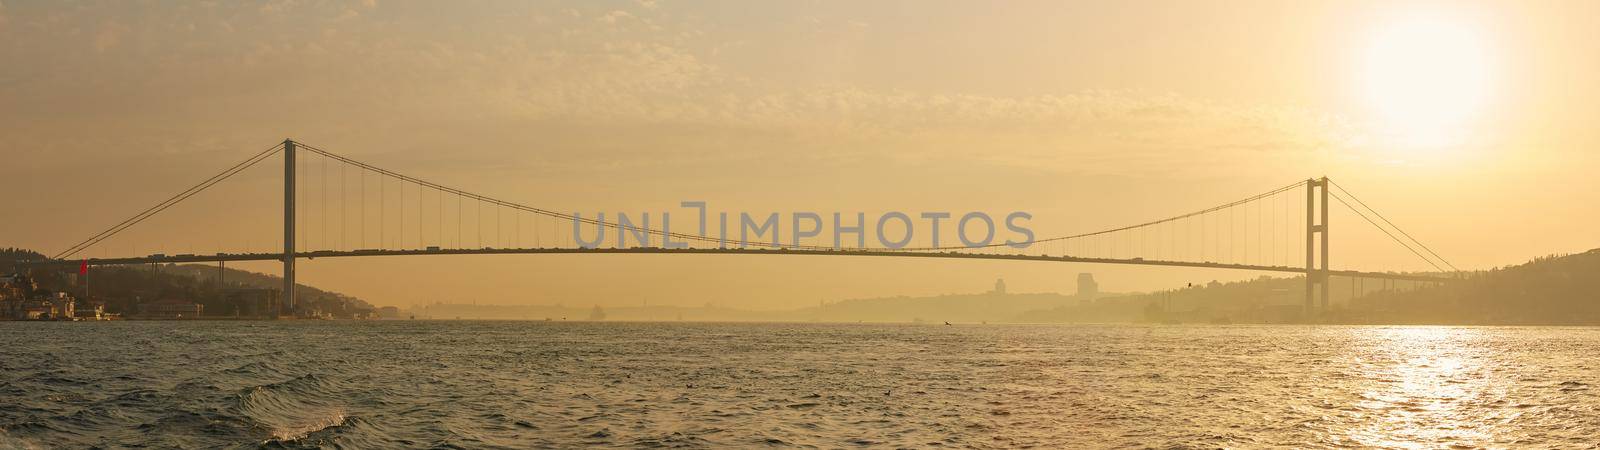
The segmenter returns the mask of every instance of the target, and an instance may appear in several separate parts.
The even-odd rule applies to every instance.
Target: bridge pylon
[[[285,166],[284,177],[283,252],[283,290],[280,302],[280,311],[291,311],[295,301],[294,290],[295,284],[296,234],[296,143],[291,139],[285,139],[283,147]]]
[[[1308,317],[1320,310],[1325,312],[1329,307],[1329,210],[1328,206],[1330,181],[1326,176],[1318,179],[1307,179],[1306,184],[1306,267],[1306,285],[1304,311]]]

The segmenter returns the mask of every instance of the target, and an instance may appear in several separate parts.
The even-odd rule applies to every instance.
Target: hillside
[[[106,301],[108,312],[129,313],[137,310],[138,305],[146,302],[170,299],[188,300],[203,304],[209,309],[220,311],[220,289],[249,288],[279,289],[283,280],[277,276],[233,269],[223,270],[224,284],[219,286],[217,282],[218,269],[214,266],[191,264],[181,265],[156,265],[91,267],[89,275],[89,299]],[[360,299],[304,285],[296,285],[296,295],[302,304],[341,316],[374,309],[372,305]],[[32,270],[31,275],[41,291],[64,291],[83,298],[84,286],[74,282],[77,267],[66,267],[64,271],[48,270]],[[18,272],[16,261],[41,260],[46,258],[37,252],[15,248],[0,250],[0,274]]]
[[[1600,325],[1600,249],[1578,254],[1541,257],[1524,264],[1467,274],[1464,281],[1437,284],[1334,277],[1330,284],[1331,311],[1314,318],[1303,318],[1304,277],[1278,278],[1264,276],[1254,280],[1229,283],[1212,282],[1168,291],[1101,298],[1093,303],[1025,312],[1018,320],[1028,322],[1077,322],[1286,323],[1307,322],[1364,324],[1517,325]]]
[[[1365,319],[1370,322],[1391,323],[1490,324],[1523,325],[1600,325],[1600,248],[1582,253],[1542,257],[1526,263],[1473,274],[1468,280],[1439,287],[1408,292],[1377,293],[1357,302],[1354,308],[1373,311]]]
[[[1166,291],[1105,296],[1092,302],[1024,312],[1017,317],[1016,321],[1042,323],[1166,322],[1214,322],[1218,321],[1283,322],[1293,320],[1300,310],[1304,282],[1302,277],[1284,278],[1263,276],[1253,280],[1225,283],[1214,281]]]

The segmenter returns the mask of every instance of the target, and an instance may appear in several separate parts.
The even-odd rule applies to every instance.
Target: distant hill
[[[191,264],[183,265],[167,264],[156,267],[147,265],[133,266],[108,266],[91,268],[89,275],[89,299],[106,301],[109,312],[128,313],[135,311],[138,305],[146,302],[169,299],[193,301],[214,309],[220,298],[219,289],[244,287],[277,289],[282,287],[282,279],[277,276],[226,268],[223,272],[224,286],[217,283],[218,269],[214,266]],[[296,295],[300,301],[338,315],[374,309],[372,305],[357,298],[304,285],[296,285]],[[39,289],[54,292],[65,291],[81,298],[84,292],[83,284],[74,282],[76,266],[69,266],[59,270],[32,270],[31,274]],[[14,262],[47,259],[44,255],[29,250],[12,248],[0,250],[0,273],[15,273],[25,270]]]
[[[17,262],[30,261],[34,261],[48,259],[45,255],[29,250],[17,248],[5,248],[0,250],[0,274],[5,274],[16,273],[18,268]]]
[[[1285,322],[1297,318],[1302,308],[1304,277],[1287,278],[1262,276],[1252,280],[1224,283],[1217,281],[1170,290],[1148,293],[1105,295],[1093,302],[1024,312],[1019,315],[1017,321],[1037,323],[1100,323],[1123,322],[1159,322],[1170,321],[1198,323],[1225,321],[1270,322]]]
[[[1088,304],[1025,312],[1018,320],[1029,322],[1075,322],[1286,323],[1306,322],[1364,324],[1511,325],[1600,325],[1600,248],[1582,253],[1538,258],[1528,263],[1468,274],[1465,280],[1438,284],[1335,277],[1330,284],[1331,311],[1312,318],[1302,317],[1305,277],[1276,278],[1264,276],[1254,280],[1229,283],[1216,282],[1147,294],[1108,296]]]
[[[1303,316],[1305,277],[1260,277],[1252,280],[1224,283],[1217,281],[1150,293],[1108,294],[1084,302],[1074,296],[1057,294],[958,294],[927,297],[893,297],[847,300],[788,311],[747,311],[730,308],[689,308],[666,306],[606,308],[607,320],[676,320],[875,322],[960,322],[1095,323],[1118,322],[1233,323],[1300,323],[1307,322],[1369,324],[1570,324],[1600,325],[1600,249],[1579,254],[1545,257],[1524,264],[1475,273],[1465,281],[1434,285],[1402,281],[1364,280],[1336,277],[1330,285],[1331,311],[1310,319]],[[588,317],[588,307],[433,305],[414,310],[422,318],[577,319]]]
[[[324,311],[345,312],[371,310],[376,308],[362,299],[302,284],[296,284],[296,297],[298,302],[313,302]],[[224,269],[223,278],[227,287],[245,287],[275,289],[281,289],[284,280],[279,276],[233,269]],[[162,271],[191,278],[215,286],[218,270],[215,266],[192,264],[163,266]]]
[[[1359,300],[1352,308],[1372,312],[1355,318],[1380,323],[1494,324],[1525,325],[1600,325],[1600,248],[1582,253],[1542,257],[1526,263],[1473,274],[1467,281],[1447,284],[1436,288],[1374,294]]]

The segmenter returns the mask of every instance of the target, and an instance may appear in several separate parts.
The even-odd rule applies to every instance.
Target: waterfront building
[[[48,302],[49,308],[49,320],[73,320],[75,317],[76,299],[64,292],[57,292],[55,296],[50,298]]]
[[[29,298],[9,296],[0,299],[0,320],[74,320],[76,299],[65,293],[58,293],[54,296],[39,298]]]
[[[98,301],[91,301],[77,306],[73,315],[74,320],[90,320],[94,321],[103,320],[108,320],[105,311],[105,303]]]
[[[48,302],[42,302],[32,301],[22,305],[20,315],[15,319],[22,320],[48,320],[51,316],[51,309]]]

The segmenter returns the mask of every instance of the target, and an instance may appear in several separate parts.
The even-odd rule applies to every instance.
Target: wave
[[[15,449],[22,450],[24,449],[29,450],[45,448],[41,446],[29,441],[10,436],[4,429],[0,429],[0,450],[10,450]]]
[[[348,417],[342,409],[336,409],[323,416],[312,416],[310,421],[302,424],[289,424],[276,427],[271,430],[273,439],[281,441],[293,441],[302,439],[313,433],[327,429],[344,426]]]
[[[240,414],[249,420],[269,439],[280,441],[296,441],[323,430],[344,426],[350,418],[344,405],[334,400],[337,396],[336,385],[324,378],[311,373],[285,381],[247,388],[239,395],[237,407]]]

